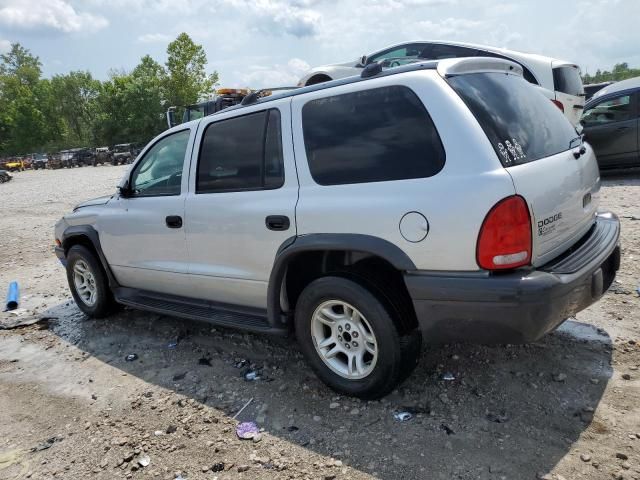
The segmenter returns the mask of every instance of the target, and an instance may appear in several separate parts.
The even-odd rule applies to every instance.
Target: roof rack
[[[283,87],[268,89],[262,89],[249,94],[240,104],[227,108],[219,112],[212,114],[214,116],[251,105],[296,96],[301,94],[323,90],[338,86],[367,81],[372,78],[382,77],[411,71],[426,70],[436,70],[439,60],[422,61],[380,71],[379,73],[374,73],[367,77],[355,76],[320,83],[309,86],[297,87]],[[278,96],[265,95],[266,92],[280,91],[281,90],[291,90],[291,91]],[[377,67],[371,70],[377,70]]]
[[[280,91],[297,89],[302,87],[291,86],[293,87],[283,87],[269,88],[265,88],[252,92],[245,96],[241,102],[241,105],[249,105],[257,102],[261,98],[267,97],[271,95],[275,91]]]

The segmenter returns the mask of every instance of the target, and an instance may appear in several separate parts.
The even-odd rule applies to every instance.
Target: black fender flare
[[[95,250],[108,278],[109,286],[112,290],[118,287],[119,285],[110,268],[102,249],[98,232],[90,225],[77,225],[68,227],[63,231],[61,242],[66,256],[66,253],[73,245],[82,242],[77,242],[78,238],[86,239],[90,242]]]
[[[309,234],[296,237],[290,237],[282,243],[277,252],[269,279],[267,295],[267,308],[268,320],[271,325],[278,326],[286,321],[280,302],[282,286],[288,265],[296,256],[309,251],[354,251],[368,253],[382,258],[390,263],[394,267],[401,271],[411,271],[417,269],[414,263],[405,252],[391,242],[375,236],[360,234]]]

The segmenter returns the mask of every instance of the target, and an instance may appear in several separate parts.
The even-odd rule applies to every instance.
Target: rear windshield
[[[563,93],[576,96],[581,95],[584,93],[583,85],[578,68],[573,66],[564,66],[562,67],[553,68],[554,86],[555,90]]]
[[[558,108],[535,87],[526,82],[522,77],[500,73],[476,73],[449,77],[448,82],[464,101],[482,127],[502,163],[506,167],[530,162],[568,150],[572,142],[578,135],[574,128]]]

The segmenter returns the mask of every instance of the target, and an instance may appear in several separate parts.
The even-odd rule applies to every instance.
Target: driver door
[[[184,224],[184,206],[191,153],[195,131],[194,127],[171,133],[157,140],[141,157],[132,168],[128,177],[129,193],[126,197],[119,195],[110,202],[110,214],[98,217],[101,244],[106,257],[119,284],[125,287],[137,288],[150,291],[187,296],[189,291],[187,287],[188,260]]]

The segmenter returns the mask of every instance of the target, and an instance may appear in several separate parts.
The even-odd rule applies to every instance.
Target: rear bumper
[[[527,343],[538,339],[558,326],[566,319],[597,301],[610,286],[620,265],[620,249],[618,244],[620,227],[617,217],[611,213],[598,214],[594,227],[575,246],[559,258],[536,270],[518,271],[510,273],[472,276],[444,272],[436,274],[410,273],[405,274],[405,279],[425,341],[431,343],[461,342],[484,343]]]

